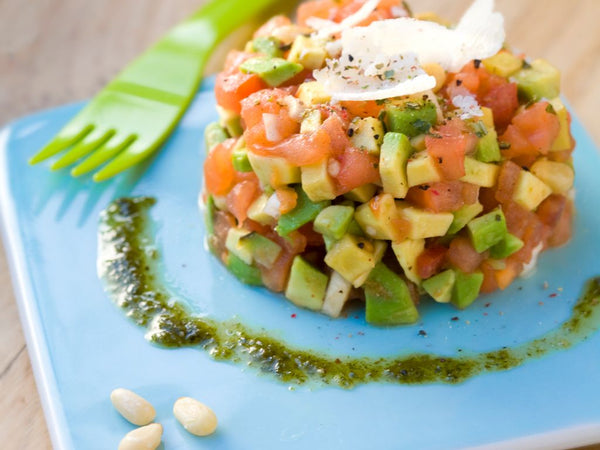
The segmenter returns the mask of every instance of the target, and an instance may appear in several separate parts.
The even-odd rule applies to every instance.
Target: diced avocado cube
[[[322,123],[321,116],[321,112],[316,109],[310,111],[305,114],[301,123],[300,131],[302,134],[314,132],[318,130]]]
[[[454,218],[452,223],[450,227],[447,232],[447,235],[452,235],[456,233],[466,226],[469,222],[480,214],[483,210],[483,206],[478,202],[470,205],[465,205],[458,210],[453,213]]]
[[[260,36],[251,41],[251,47],[254,52],[258,52],[270,57],[277,57],[279,58],[283,56],[283,51],[281,50],[282,42],[278,39],[274,37],[270,36]]]
[[[303,70],[302,65],[281,58],[267,57],[255,57],[247,60],[240,65],[240,70],[245,73],[252,73],[256,74],[264,80],[270,87],[277,87],[292,78]]]
[[[288,56],[288,60],[301,65],[308,70],[313,70],[320,69],[324,64],[327,53],[324,47],[320,45],[308,36],[300,35],[295,38]]]
[[[301,187],[296,186],[297,198],[297,203],[294,210],[280,216],[276,230],[280,236],[286,236],[291,232],[314,220],[323,209],[330,205],[330,201],[312,202]]]
[[[388,131],[396,132],[404,134],[411,138],[427,132],[436,124],[437,118],[437,110],[433,102],[426,100],[425,101],[411,99],[400,105],[392,104],[388,104],[385,109],[385,120]]]
[[[241,245],[245,246],[249,249],[254,261],[267,268],[271,268],[279,256],[282,250],[281,246],[275,242],[255,232],[252,232],[239,239]]]
[[[361,237],[365,237],[364,231],[362,229],[358,223],[354,218],[349,224],[347,232],[350,234]]]
[[[509,77],[521,69],[523,65],[523,60],[520,58],[507,51],[501,51],[493,56],[483,60],[484,67],[490,72],[505,78]]]
[[[356,287],[361,287],[356,281],[361,279],[364,275],[370,273],[376,263],[373,244],[369,241],[363,238],[347,234],[343,238],[336,242],[332,246],[325,256],[325,263],[334,270],[336,271]]]
[[[314,164],[301,167],[301,180],[303,189],[311,200],[315,202],[318,202],[326,200],[332,200],[336,198],[336,187],[333,178],[329,175],[328,168],[328,159],[323,159],[321,162]]]
[[[327,103],[331,100],[331,97],[324,88],[322,84],[316,81],[312,81],[303,83],[299,86],[296,96],[306,105],[316,105],[320,104]]]
[[[490,248],[490,254],[491,258],[498,259],[504,259],[518,251],[523,247],[524,243],[521,239],[510,233],[507,233],[504,239],[495,245]]]
[[[414,239],[421,239],[444,236],[447,232],[454,219],[453,214],[448,212],[440,213],[435,213],[417,208],[399,205],[399,210],[402,218],[409,222],[410,225],[409,238]]]
[[[376,264],[381,261],[387,249],[387,242],[380,240],[374,240],[373,243],[373,253],[375,265]],[[366,281],[368,277],[369,273],[365,273],[360,276],[354,281],[353,285],[357,287],[362,286]]]
[[[285,294],[288,299],[298,306],[317,311],[322,308],[329,277],[308,263],[300,256],[296,256],[293,261]]]
[[[472,220],[467,225],[467,227],[473,246],[478,253],[482,253],[505,239],[508,232],[505,217],[501,209],[496,207],[496,209],[482,216]]]
[[[373,184],[365,184],[352,190],[343,195],[344,197],[350,200],[362,203],[368,202],[375,194],[377,190],[377,186]]]
[[[438,303],[449,303],[451,300],[456,276],[454,270],[446,270],[422,282],[423,289]]]
[[[260,270],[256,267],[248,264],[234,254],[233,253],[229,253],[226,258],[226,266],[231,273],[244,283],[249,285],[262,286],[263,284]]]
[[[386,193],[377,196],[367,203],[362,204],[356,209],[354,217],[367,236],[378,239],[397,241],[403,240],[406,236],[406,231],[395,203],[394,199],[391,195]]]
[[[514,78],[518,86],[519,92],[529,100],[534,101],[538,101],[543,98],[550,99],[556,98],[560,92],[560,72],[546,60],[538,59],[514,74]]]
[[[478,297],[481,286],[482,285],[484,276],[481,272],[475,272],[471,274],[467,274],[459,270],[455,270],[455,279],[451,302],[459,309],[464,309],[472,304],[474,300]]]
[[[257,155],[250,151],[247,154],[250,164],[260,181],[263,187],[270,187],[274,189],[296,183],[301,182],[301,175],[300,168],[291,164],[283,157]]]
[[[253,170],[248,157],[248,149],[244,147],[234,148],[232,152],[232,161],[234,169],[239,172],[252,172]]]
[[[270,196],[264,193],[263,193],[252,203],[248,209],[247,215],[250,219],[263,225],[273,225],[277,219],[270,214],[265,209]]]
[[[341,239],[346,233],[354,215],[354,208],[349,206],[337,205],[332,205],[322,210],[314,220],[313,228],[317,232],[337,240]]]
[[[243,261],[247,264],[252,264],[253,260],[252,251],[249,245],[243,242],[242,238],[250,234],[250,231],[243,228],[237,228],[233,227],[228,230],[226,239],[225,246],[230,252],[234,254]]]
[[[221,126],[218,122],[212,122],[206,126],[204,133],[205,145],[206,151],[209,152],[213,148],[220,143],[224,142],[229,136],[225,128]]]
[[[497,132],[493,129],[488,129],[487,134],[479,139],[476,149],[475,158],[480,161],[485,163],[496,162],[500,161],[502,157],[499,146]]]
[[[517,180],[513,194],[513,200],[528,210],[535,210],[543,200],[547,198],[552,193],[552,189],[549,186],[536,176],[530,172],[523,170],[522,169]]]
[[[572,142],[571,138],[568,111],[559,97],[549,100],[559,120],[560,126],[559,134],[552,144],[551,151],[559,151],[570,150],[572,146]]]
[[[366,321],[374,325],[383,326],[390,326],[415,323],[419,317],[417,309],[412,299],[410,292],[406,283],[403,279],[380,262],[375,267],[371,272],[365,284],[366,316]]]
[[[569,165],[555,161],[551,161],[545,158],[539,158],[531,167],[531,171],[534,175],[551,188],[553,193],[565,195],[573,186],[574,180],[574,170]]]
[[[401,199],[406,197],[409,188],[406,170],[407,162],[412,153],[412,147],[406,135],[399,133],[389,132],[385,134],[380,156],[379,169],[383,185],[384,192],[391,194],[393,197]]]
[[[352,288],[352,284],[346,280],[337,272],[333,271],[330,277],[329,283],[326,290],[325,297],[321,311],[331,317],[339,317],[344,305],[349,299]]]
[[[499,166],[489,163],[485,163],[466,155],[464,162],[465,174],[460,180],[472,184],[483,187],[491,187],[495,186],[499,172]]]
[[[370,117],[365,118],[357,118],[353,119],[349,127],[348,134],[349,132],[351,142],[354,147],[375,155],[379,155],[380,151],[380,147],[383,141],[384,135],[384,130],[382,122],[376,118]]]
[[[425,239],[406,239],[405,241],[392,243],[392,248],[403,270],[406,277],[418,285],[422,281],[418,274],[417,265],[417,260],[419,256],[425,249]]]
[[[432,183],[441,181],[441,177],[438,171],[434,160],[427,151],[422,151],[417,153],[416,153],[408,160],[406,168],[409,187]]]
[[[205,224],[207,233],[209,236],[214,234],[214,222],[216,210],[216,205],[215,207],[214,199],[212,195],[208,195],[205,204],[206,208],[205,219]]]
[[[218,105],[216,107],[219,117],[219,123],[222,127],[226,129],[227,133],[232,137],[240,137],[243,133],[243,129],[241,123],[241,119],[240,115],[234,111],[228,110]]]

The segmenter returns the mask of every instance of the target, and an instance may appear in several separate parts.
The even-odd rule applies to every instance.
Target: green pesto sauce
[[[587,338],[600,328],[600,276],[589,281],[582,296],[575,305],[571,317],[558,327],[539,338],[514,347],[487,352],[448,357],[431,354],[413,354],[382,358],[352,357],[334,357],[292,347],[266,333],[256,332],[239,323],[230,321],[222,322],[190,314],[181,304],[168,301],[173,297],[161,284],[153,266],[158,256],[149,233],[148,211],[156,201],[151,197],[117,199],[102,214],[99,235],[100,248],[99,261],[100,274],[107,284],[107,290],[114,301],[137,324],[146,328],[146,338],[152,342],[167,347],[200,347],[216,359],[253,366],[287,383],[300,383],[315,381],[345,387],[376,381],[412,384],[437,382],[458,383],[483,372],[501,371],[517,367],[530,358],[538,358],[555,350],[566,349]]]

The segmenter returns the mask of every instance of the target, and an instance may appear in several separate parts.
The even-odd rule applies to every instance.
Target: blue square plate
[[[81,103],[39,113],[11,124],[0,133],[1,209],[4,222],[4,241],[10,257],[15,288],[32,361],[53,442],[60,449],[116,448],[122,436],[133,428],[113,410],[108,396],[115,387],[128,387],[149,399],[157,409],[157,419],[164,427],[163,443],[166,449],[208,448],[213,449],[339,449],[462,448],[508,441],[506,448],[563,447],[600,441],[600,332],[568,350],[555,352],[507,371],[481,374],[459,384],[398,385],[372,382],[347,391],[338,387],[291,386],[239,365],[215,361],[202,351],[191,348],[172,350],[156,347],[144,340],[144,331],[130,322],[110,301],[96,275],[97,224],[100,211],[116,196],[151,195],[159,200],[151,212],[166,279],[170,288],[196,312],[221,320],[234,319],[254,329],[262,329],[293,346],[337,356],[387,356],[409,351],[455,356],[460,349],[477,353],[525,343],[555,328],[568,317],[587,280],[600,274],[599,243],[593,235],[600,230],[599,204],[600,182],[600,157],[578,120],[574,120],[577,209],[575,236],[569,246],[542,254],[536,274],[527,280],[518,279],[507,291],[485,297],[467,311],[458,311],[447,305],[424,304],[421,322],[415,326],[381,330],[367,325],[362,315],[336,320],[300,309],[276,295],[239,284],[203,247],[205,232],[197,204],[201,175],[203,127],[215,117],[211,82],[207,83],[165,148],[144,171],[134,171],[98,186],[87,179],[73,179],[65,173],[50,173],[46,167],[28,167],[26,161],[82,107]],[[207,439],[190,436],[176,422],[170,410],[179,396],[194,396],[212,407],[219,418],[219,430]]]

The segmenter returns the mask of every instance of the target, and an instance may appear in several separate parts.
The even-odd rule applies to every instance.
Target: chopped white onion
[[[276,193],[273,193],[269,198],[265,204],[263,211],[266,214],[274,218],[274,219],[278,219],[281,215],[281,203]]]
[[[277,142],[281,141],[282,137],[278,126],[279,116],[275,114],[267,113],[263,113],[262,118],[265,129],[265,135],[267,139],[271,142]]]
[[[543,249],[543,245],[544,244],[540,243],[532,250],[532,254],[530,259],[528,263],[524,264],[522,271],[520,275],[521,278],[528,278],[534,274],[535,272],[539,255]]]

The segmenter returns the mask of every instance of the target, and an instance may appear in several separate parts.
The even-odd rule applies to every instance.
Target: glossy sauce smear
[[[553,351],[566,349],[586,339],[600,328],[600,276],[589,280],[570,317],[554,329],[534,340],[508,348],[493,351],[449,357],[426,353],[402,354],[395,357],[376,358],[337,356],[316,353],[308,349],[299,349],[267,334],[254,331],[240,323],[232,321],[219,321],[192,315],[182,304],[170,301],[174,297],[163,284],[155,268],[158,257],[150,231],[148,211],[156,203],[152,197],[116,199],[102,214],[99,232],[99,274],[106,284],[107,291],[118,307],[136,323],[147,330],[146,339],[164,347],[197,347],[209,352],[213,358],[256,367],[287,383],[303,383],[313,381],[345,387],[376,381],[409,384],[438,382],[443,383],[457,383],[481,373],[506,370],[519,366],[529,359],[541,357]]]

